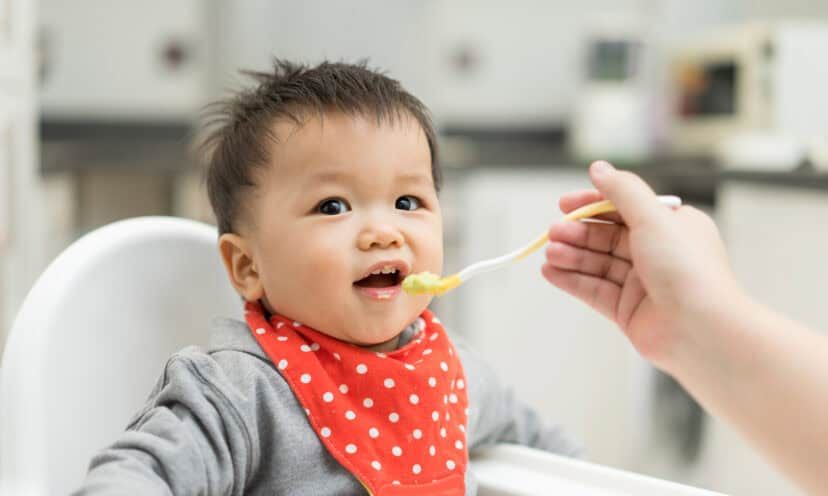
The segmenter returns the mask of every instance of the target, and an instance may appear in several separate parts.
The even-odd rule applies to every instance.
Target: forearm
[[[680,342],[668,367],[670,372],[713,414],[731,423],[788,476],[810,492],[822,494],[828,489],[828,473],[825,469],[828,458],[828,339],[741,296],[731,308],[701,320],[695,329],[687,329],[687,338]]]
[[[113,447],[102,452],[93,459],[90,468],[83,486],[74,493],[75,496],[88,496],[100,494],[113,495],[124,495],[147,494],[168,495],[172,494],[172,489],[165,478],[165,474],[154,459],[148,454],[139,450],[120,449]]]

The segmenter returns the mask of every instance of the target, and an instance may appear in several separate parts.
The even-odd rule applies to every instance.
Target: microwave
[[[723,28],[693,42],[687,43],[672,52],[669,65],[670,69],[672,118],[668,135],[671,152],[677,156],[712,157],[724,140],[751,134],[782,137],[806,145],[824,140],[828,133],[828,23],[812,21],[781,21],[762,23],[751,23]]]

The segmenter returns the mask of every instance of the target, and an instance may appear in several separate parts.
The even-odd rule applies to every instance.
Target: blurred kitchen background
[[[828,241],[828,3],[805,0],[579,0],[407,0],[311,1],[251,0],[73,0],[0,0],[0,348],[18,307],[37,275],[69,243],[98,226],[136,215],[173,215],[212,221],[199,169],[188,154],[201,106],[248,82],[237,69],[267,69],[272,56],[310,61],[367,59],[397,78],[432,109],[439,131],[446,182],[442,195],[446,217],[446,266],[448,270],[521,246],[558,217],[557,199],[563,192],[588,186],[585,167],[592,159],[605,158],[640,172],[661,193],[678,195],[715,216],[726,239],[738,276],[758,299],[814,327],[828,330],[824,307]],[[485,276],[434,304],[448,326],[485,354],[521,397],[580,438],[591,461],[734,494],[797,494],[726,426],[706,416],[673,381],[644,364],[613,326],[541,280],[539,253],[516,267]]]

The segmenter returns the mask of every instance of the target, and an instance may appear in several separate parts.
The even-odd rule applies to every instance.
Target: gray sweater
[[[172,356],[144,406],[117,441],[93,458],[85,483],[75,494],[140,495],[196,494],[201,495],[323,495],[366,494],[363,486],[328,453],[308,422],[305,412],[287,384],[251,335],[245,322],[228,319],[215,319],[208,348],[189,347]],[[537,414],[518,401],[498,381],[493,371],[463,344],[455,341],[466,375],[469,404],[468,444],[470,452],[493,443],[516,443],[570,456],[578,455],[578,450],[558,428],[545,428]],[[477,485],[471,472],[466,471],[466,494],[476,494]],[[400,347],[409,341],[414,333],[410,327],[401,336]]]

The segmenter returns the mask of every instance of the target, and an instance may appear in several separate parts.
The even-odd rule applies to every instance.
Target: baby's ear
[[[239,294],[247,301],[256,301],[262,298],[264,294],[262,282],[249,248],[247,241],[242,237],[232,233],[225,233],[220,236],[218,243],[220,255],[231,283]]]

